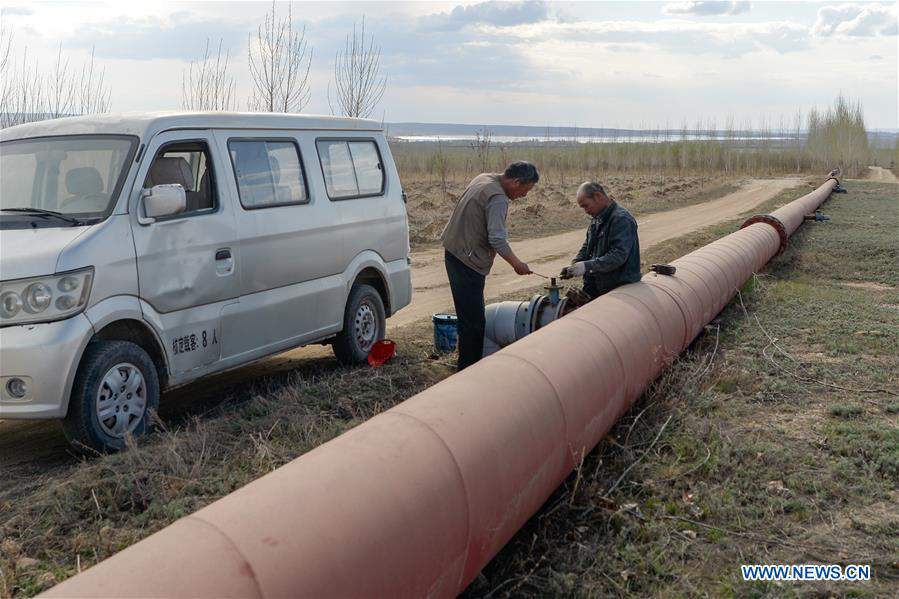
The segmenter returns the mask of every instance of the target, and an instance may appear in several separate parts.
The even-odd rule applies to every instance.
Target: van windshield
[[[120,191],[137,144],[137,138],[130,136],[102,135],[71,135],[7,141],[0,144],[0,206],[4,219],[8,217],[44,219],[55,214],[64,216],[72,224],[87,224],[101,220],[110,214]]]

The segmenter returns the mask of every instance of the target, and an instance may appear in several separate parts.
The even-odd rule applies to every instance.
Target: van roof
[[[193,112],[146,112],[118,113],[60,118],[29,123],[0,130],[0,141],[45,136],[83,134],[119,134],[136,135],[145,140],[162,131],[176,129],[206,129],[217,128],[240,129],[317,130],[348,130],[379,131],[383,130],[382,124],[372,120],[341,117],[299,114],[197,111]]]

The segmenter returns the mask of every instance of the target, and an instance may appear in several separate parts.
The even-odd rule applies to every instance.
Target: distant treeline
[[[538,141],[563,139],[572,141],[587,142],[593,139],[614,139],[641,138],[652,135],[662,138],[707,137],[715,133],[722,134],[720,130],[710,128],[713,124],[674,128],[647,128],[635,129],[579,127],[547,127],[508,125],[483,125],[444,123],[386,123],[385,127],[390,137],[396,138],[421,136],[453,138],[459,136],[472,136],[476,132],[488,132],[494,137],[514,137]],[[764,132],[754,129],[735,129],[731,131],[736,137],[761,137]],[[776,136],[792,138],[798,134],[793,130],[775,131],[770,132]]]
[[[511,159],[532,161],[547,176],[563,181],[570,177],[586,178],[609,172],[637,172],[660,176],[667,174],[701,174],[735,176],[766,176],[796,173],[826,173],[835,167],[841,167],[847,177],[859,176],[869,164],[880,163],[890,167],[896,159],[896,146],[886,151],[875,150],[869,142],[861,106],[840,95],[825,111],[812,110],[802,119],[796,119],[792,136],[781,135],[783,126],[776,130],[766,125],[752,131],[750,135],[731,126],[721,130],[711,126],[701,130],[708,139],[692,139],[685,128],[675,137],[662,130],[640,132],[640,142],[565,143],[559,140],[547,144],[495,142],[493,130],[476,130],[472,142],[448,144],[440,140],[428,144],[401,142],[391,144],[402,175],[454,181],[458,178],[466,179],[479,172],[501,170]]]

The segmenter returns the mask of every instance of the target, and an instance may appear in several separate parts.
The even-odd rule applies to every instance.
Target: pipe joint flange
[[[777,253],[774,255],[780,255],[787,248],[788,236],[784,224],[777,218],[769,214],[754,215],[748,219],[742,224],[741,229],[757,223],[765,223],[770,225],[776,230],[780,240],[780,244]]]
[[[838,180],[836,180],[837,182],[832,191],[832,193],[838,194],[843,193],[848,193],[846,189],[842,187],[842,186]]]

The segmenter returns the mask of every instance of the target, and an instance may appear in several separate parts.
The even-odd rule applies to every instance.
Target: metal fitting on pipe
[[[483,350],[484,356],[488,356],[543,327],[570,311],[568,299],[560,296],[561,287],[556,284],[556,279],[552,278],[546,287],[547,293],[534,295],[526,302],[505,301],[487,305],[485,309],[486,324]]]
[[[786,249],[789,236],[783,223],[775,217],[769,214],[763,214],[761,215],[755,215],[746,220],[741,226],[741,229],[757,223],[765,223],[770,225],[777,231],[780,242],[777,254],[781,254]]]
[[[737,289],[781,249],[780,233],[768,222],[756,222],[674,261],[675,275],[647,274],[641,282],[625,285],[544,326],[498,352],[59,585],[45,594],[51,597],[243,597],[454,596],[463,590],[541,505],[667,365],[735,295]],[[832,180],[772,214],[790,235],[830,194],[836,182]]]
[[[817,211],[813,214],[805,215],[804,220],[808,221],[825,222],[831,220],[829,216],[823,214],[819,211]]]

